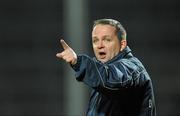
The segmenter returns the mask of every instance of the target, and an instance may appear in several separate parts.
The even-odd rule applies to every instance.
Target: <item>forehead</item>
[[[93,28],[92,35],[103,34],[113,34],[115,32],[116,28],[113,26],[106,24],[99,24],[97,25]]]

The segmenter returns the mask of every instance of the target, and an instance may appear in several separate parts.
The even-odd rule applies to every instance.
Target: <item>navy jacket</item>
[[[91,94],[88,108],[87,112],[87,116],[155,116],[156,114],[155,109],[155,105],[153,89],[151,80],[146,70],[142,64],[137,58],[133,56],[129,47],[127,46],[124,50],[112,59],[106,63],[102,63],[95,58],[91,58],[85,55],[78,55],[78,60],[76,64],[72,67],[74,70],[76,79],[83,82],[93,89]]]

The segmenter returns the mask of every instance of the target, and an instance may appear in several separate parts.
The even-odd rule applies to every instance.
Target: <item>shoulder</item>
[[[133,56],[134,57],[120,59],[118,62],[125,66],[130,72],[138,72],[139,73],[145,71],[145,69],[143,65],[139,59]]]

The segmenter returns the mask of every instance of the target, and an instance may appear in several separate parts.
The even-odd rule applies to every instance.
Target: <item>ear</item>
[[[125,40],[121,40],[120,43],[120,51],[122,51],[127,45],[127,41]]]

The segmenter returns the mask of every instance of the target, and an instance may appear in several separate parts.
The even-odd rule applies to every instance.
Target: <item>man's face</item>
[[[93,29],[92,34],[92,40],[93,48],[96,58],[100,61],[104,63],[110,60],[117,55],[120,51],[120,42],[115,32],[116,32],[116,28],[110,25],[105,25],[100,24],[96,25]]]

